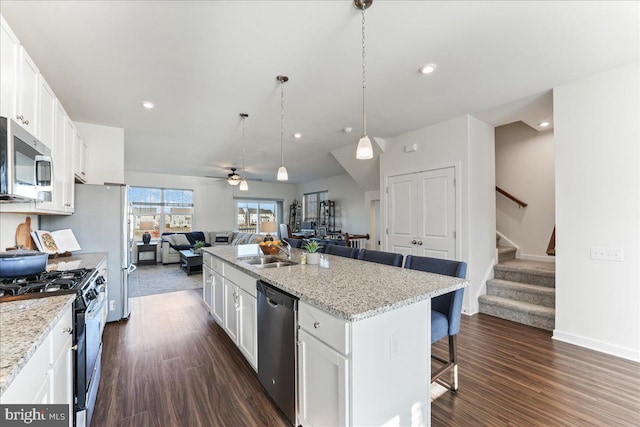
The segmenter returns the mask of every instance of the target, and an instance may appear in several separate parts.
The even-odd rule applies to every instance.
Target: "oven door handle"
[[[95,303],[91,303],[88,308],[86,314],[86,319],[89,320],[93,319],[97,313],[99,313],[106,302],[106,298],[103,298],[99,300],[95,300],[94,299]]]

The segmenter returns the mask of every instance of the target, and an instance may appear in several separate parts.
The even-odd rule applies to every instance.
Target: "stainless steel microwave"
[[[52,190],[53,168],[51,156],[51,150],[13,120],[0,116],[0,202],[47,201],[52,201]]]

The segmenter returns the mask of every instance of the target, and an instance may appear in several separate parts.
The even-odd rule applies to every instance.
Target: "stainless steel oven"
[[[18,202],[35,200],[42,201],[52,201],[53,169],[50,149],[13,120],[0,116],[0,202]]]

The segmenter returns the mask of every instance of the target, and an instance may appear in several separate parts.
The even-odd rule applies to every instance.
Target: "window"
[[[320,216],[319,210],[321,201],[328,200],[328,191],[320,191],[322,192],[307,193],[303,195],[303,217],[305,222],[313,222],[317,224]]]
[[[271,222],[278,223],[278,207],[281,203],[273,201],[254,201],[245,200],[236,202],[237,222],[237,230],[245,232],[258,233],[262,232],[261,227],[261,222]]]
[[[193,191],[189,190],[154,188],[135,187],[129,187],[129,199],[133,208],[133,232],[134,240],[141,240],[143,232],[149,232],[155,240],[159,238],[162,232],[187,232],[192,230],[193,210]]]

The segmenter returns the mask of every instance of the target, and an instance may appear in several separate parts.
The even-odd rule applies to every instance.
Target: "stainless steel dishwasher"
[[[262,281],[257,281],[258,297],[257,318],[258,328],[258,376],[259,380],[271,398],[293,425],[297,425],[296,412],[296,351],[297,329],[297,307],[298,299]]]

